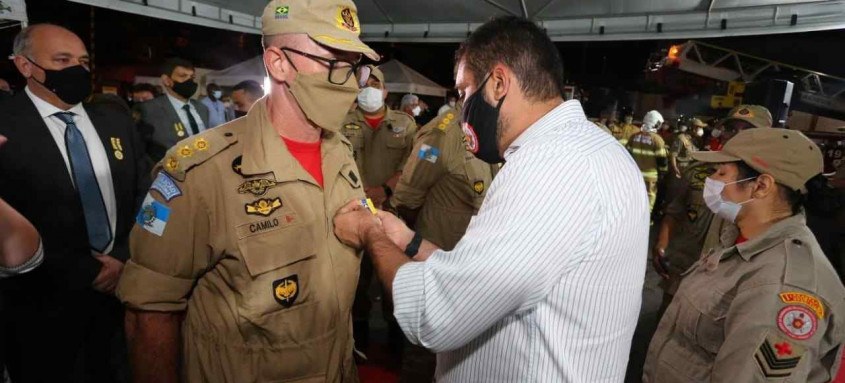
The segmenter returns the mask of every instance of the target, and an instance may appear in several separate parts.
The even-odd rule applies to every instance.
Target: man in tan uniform
[[[679,125],[679,131],[674,137],[669,149],[669,161],[670,169],[676,178],[680,178],[683,172],[688,166],[692,160],[690,154],[698,149],[694,143],[693,139],[689,132],[689,128],[688,123],[683,123]]]
[[[256,103],[247,116],[178,143],[156,168],[157,179],[144,201],[132,234],[132,258],[127,264],[117,292],[127,307],[127,333],[136,382],[281,382],[356,382],[350,313],[361,260],[355,250],[340,243],[333,234],[332,216],[349,200],[364,197],[362,182],[352,155],[352,146],[338,130],[360,87],[360,79],[368,77],[368,68],[358,65],[362,53],[375,60],[379,57],[357,38],[360,31],[355,4],[347,0],[271,1],[263,14],[264,60],[271,82],[271,93]]]
[[[823,167],[820,149],[800,132],[780,129],[753,129],[741,133],[727,143],[721,152],[697,152],[692,156],[697,160],[724,165],[712,176],[722,188],[712,193],[721,201],[717,211],[726,215],[725,203],[738,204],[749,198],[734,216],[741,230],[732,230],[721,237],[719,247],[704,254],[687,272],[674,299],[661,320],[648,352],[643,378],[645,383],[730,382],[829,382],[839,367],[845,333],[845,289],[806,224],[804,214],[785,198],[781,186],[794,193],[801,193],[809,179],[820,173]],[[744,176],[734,168],[732,175],[728,166],[739,161],[759,174],[745,180],[748,186],[737,186]]]
[[[377,208],[381,208],[383,203],[392,195],[413,145],[413,138],[416,132],[416,124],[411,116],[400,111],[390,109],[384,102],[387,96],[384,74],[377,68],[373,68],[364,88],[358,94],[357,108],[348,112],[340,132],[352,143],[356,163],[360,171],[365,192]],[[373,274],[372,264],[365,252],[353,309],[356,345],[359,350],[367,351],[369,338],[369,318],[372,305],[369,292]],[[396,335],[395,342],[401,342],[400,332],[397,326],[392,333]]]
[[[633,124],[633,114],[628,112],[621,123],[615,125],[615,128],[611,127],[612,134],[623,146],[627,145],[628,139],[632,136],[641,132],[641,128]]]
[[[413,146],[413,140],[417,127],[412,117],[404,112],[393,110],[384,104],[384,100],[387,96],[384,75],[378,68],[373,68],[365,88],[358,94],[358,108],[348,113],[341,129],[342,134],[352,143],[356,162],[359,167],[367,196],[373,200],[377,208],[390,196],[398,181],[403,167]]]
[[[478,159],[466,149],[465,136],[459,124],[460,111],[451,108],[442,115],[434,119],[422,128],[417,135],[412,153],[405,167],[394,194],[385,208],[395,211],[418,232],[441,249],[452,250],[464,234],[472,217],[477,213],[494,176],[490,165]],[[436,362],[436,356],[421,347],[405,342],[401,381],[406,383],[419,382],[429,383],[433,380]]]
[[[657,128],[663,123],[663,117],[656,111],[651,111],[646,114],[643,120],[642,130],[628,139],[626,147],[640,168],[645,182],[649,199],[651,209],[653,210],[657,195],[658,183],[668,169],[666,148],[663,140],[657,132]]]

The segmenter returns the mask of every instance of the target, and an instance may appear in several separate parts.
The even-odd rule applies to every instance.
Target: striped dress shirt
[[[623,382],[631,341],[638,318],[647,256],[649,221],[648,200],[639,169],[625,149],[616,140],[587,120],[578,100],[561,103],[520,135],[504,154],[507,163],[497,175],[477,216],[472,220],[464,237],[452,251],[436,251],[427,261],[406,263],[398,270],[393,286],[394,314],[408,339],[437,353],[437,382]]]

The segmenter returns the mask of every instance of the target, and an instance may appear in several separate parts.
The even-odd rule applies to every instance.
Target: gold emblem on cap
[[[752,118],[754,117],[754,115],[749,109],[745,108],[743,108],[736,112],[735,117],[739,117]]]
[[[359,32],[358,27],[357,16],[355,11],[348,7],[339,7],[337,20],[338,24],[338,27],[355,33]]]
[[[277,6],[274,11],[274,15],[275,19],[279,20],[280,19],[288,19],[290,10],[290,6]]]
[[[209,145],[207,141],[203,138],[198,138],[198,139],[194,141],[194,148],[199,151],[203,151],[208,149]]]

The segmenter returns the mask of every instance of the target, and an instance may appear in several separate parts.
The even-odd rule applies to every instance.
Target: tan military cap
[[[371,59],[377,61],[380,57],[376,52],[359,39],[361,28],[358,18],[356,5],[350,0],[272,0],[265,8],[262,18],[262,31],[265,36],[284,34],[306,34],[315,41],[325,46],[343,51],[362,53]]]
[[[386,87],[384,75],[383,73],[378,67],[372,66],[372,70],[370,75],[375,78],[378,79],[381,84]]]
[[[775,128],[777,129],[748,129],[740,132],[726,143],[721,151],[701,151],[691,153],[692,157],[699,161],[713,163],[722,163],[742,161],[762,174],[769,174],[778,182],[797,191],[806,192],[805,184],[811,178],[823,172],[823,154],[816,144],[799,131]]]
[[[690,124],[694,127],[706,127],[707,125],[707,124],[703,122],[703,121],[697,118],[693,118],[690,122]]]
[[[722,120],[719,125],[723,125],[730,120],[738,120],[747,122],[757,128],[768,128],[772,127],[772,123],[773,121],[771,113],[765,107],[757,105],[740,105],[731,110],[725,119]]]

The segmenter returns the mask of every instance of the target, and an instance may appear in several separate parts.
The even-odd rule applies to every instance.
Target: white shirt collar
[[[42,118],[49,118],[57,113],[72,112],[77,116],[84,115],[84,109],[81,103],[75,105],[68,110],[63,110],[53,105],[34,94],[27,85],[25,88],[25,92],[34,104],[39,113]]]
[[[507,157],[517,151],[523,145],[529,141],[534,137],[540,135],[548,130],[558,126],[562,120],[586,120],[586,116],[580,103],[577,99],[563,102],[557,106],[530,126],[511,143],[504,153],[504,157],[507,161]]]
[[[164,92],[173,106],[177,111],[182,110],[183,106],[189,104],[189,100],[185,102],[182,101],[178,99],[173,96],[168,92]]]

